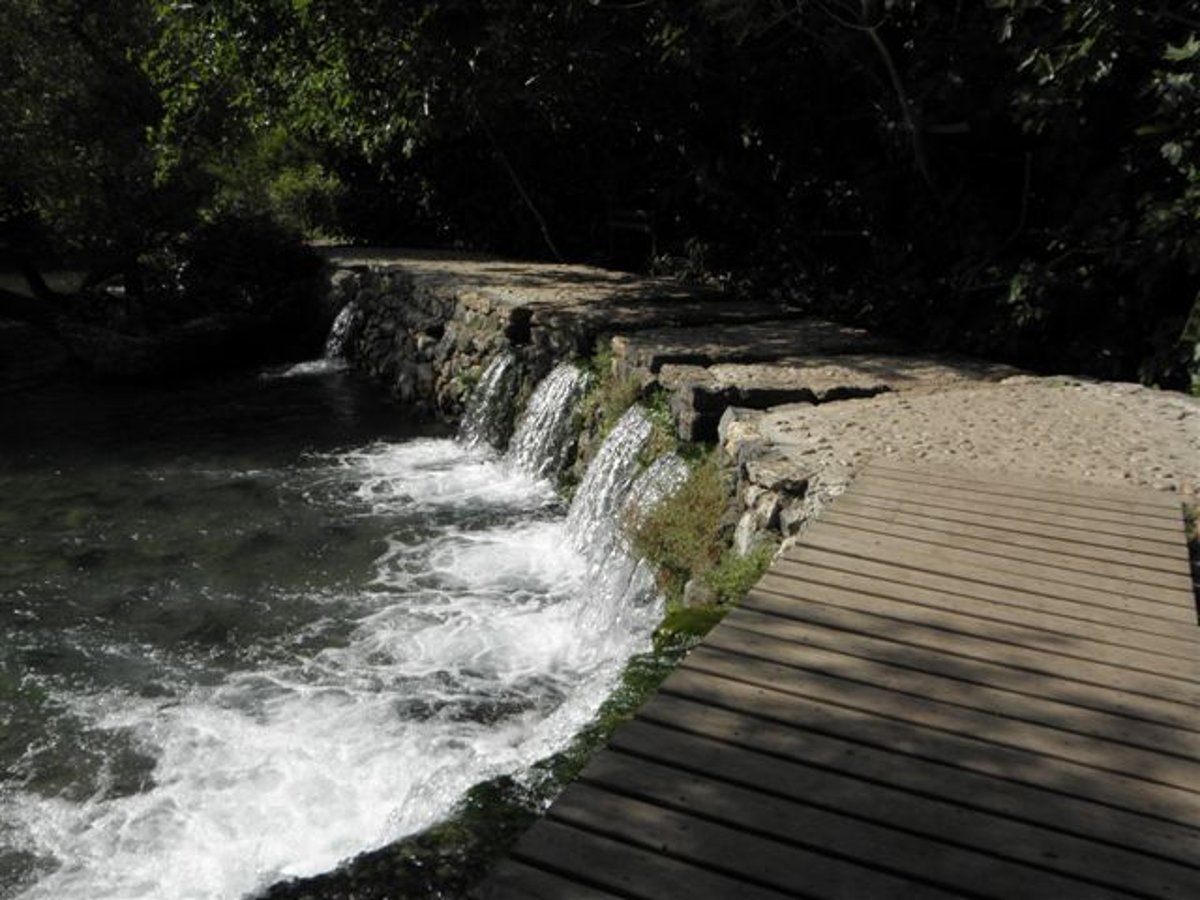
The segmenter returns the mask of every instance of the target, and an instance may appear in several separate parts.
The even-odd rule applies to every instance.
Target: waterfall
[[[590,559],[605,557],[619,536],[619,518],[639,467],[638,455],[651,436],[652,426],[640,407],[634,406],[625,413],[613,428],[588,468],[571,504],[567,520],[567,529],[574,545]]]
[[[12,695],[35,752],[0,739],[0,767],[19,773],[0,789],[0,896],[32,900],[204,900],[261,895],[273,880],[317,875],[346,859],[445,820],[476,785],[503,776],[522,780],[592,723],[635,654],[648,652],[663,610],[651,564],[634,560],[625,531],[686,477],[686,465],[672,454],[642,466],[653,428],[641,408],[629,409],[601,445],[567,512],[547,478],[571,456],[571,421],[588,376],[570,365],[557,368],[537,387],[505,458],[491,448],[509,432],[521,366],[512,354],[492,361],[472,398],[458,442],[423,431],[379,442],[375,418],[357,419],[356,379],[338,379],[335,391],[315,380],[345,366],[337,357],[359,326],[352,308],[341,312],[327,344],[328,357],[260,378],[302,375],[314,383],[236,385],[236,394],[200,393],[180,444],[121,468],[105,457],[69,484],[50,468],[12,473],[19,531],[37,536],[30,566],[46,560],[48,576],[23,564],[0,587],[19,585],[31,618],[19,622],[30,643],[29,697]],[[44,517],[45,486],[52,481],[56,506],[81,510],[80,534],[105,557],[106,577],[96,580],[81,565],[63,582],[61,529]],[[265,414],[261,439],[211,445],[206,435],[236,433]],[[139,552],[107,535],[140,533],[150,542]],[[328,403],[311,418],[298,418],[290,404]],[[62,584],[85,600],[62,609]],[[245,630],[245,641],[225,639],[226,624]],[[177,550],[193,563],[179,568]]]
[[[518,383],[519,369],[516,357],[510,353],[502,353],[493,358],[471,395],[460,424],[459,439],[470,446],[488,445],[498,448],[503,448],[511,432],[513,407]]]
[[[362,313],[356,302],[351,301],[344,305],[335,318],[327,335],[321,358],[299,362],[283,369],[264,372],[260,377],[267,379],[323,376],[344,371],[349,365],[346,359],[346,351],[350,343],[357,335],[362,323]]]
[[[578,367],[568,362],[559,365],[537,386],[517,424],[506,456],[510,462],[537,477],[553,477],[569,463],[574,450],[575,430],[573,419],[575,408],[588,389],[590,377]]]
[[[598,596],[580,618],[581,627],[600,630],[613,628],[632,612],[657,598],[657,588],[653,564],[633,556],[625,531],[683,484],[690,471],[686,462],[672,452],[660,457],[640,474],[625,491],[619,514],[614,521],[614,538],[599,558],[589,558],[589,570],[594,583],[601,585]]]
[[[565,540],[587,562],[589,590],[579,597],[576,624],[598,639],[618,629],[624,619],[643,614],[645,605],[655,597],[653,567],[634,558],[625,533],[626,528],[678,487],[690,471],[684,461],[673,453],[662,456],[643,471],[640,457],[652,433],[652,425],[641,407],[633,406],[618,421],[589,466],[571,504],[565,524]],[[560,364],[538,385],[517,426],[504,461],[512,468],[542,478],[560,471],[573,450],[573,411],[588,386],[588,375],[573,364]],[[461,433],[466,441],[479,443],[494,419],[506,411],[501,401],[514,393],[505,383],[512,364],[511,357],[497,357],[476,390]]]
[[[323,355],[324,359],[344,359],[346,348],[356,335],[362,321],[361,310],[356,302],[350,301],[343,306],[336,317],[326,338]]]

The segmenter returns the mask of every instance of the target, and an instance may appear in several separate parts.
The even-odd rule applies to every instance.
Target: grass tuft
[[[640,399],[642,389],[638,379],[630,377],[620,377],[615,374],[614,357],[610,345],[601,345],[583,367],[593,375],[592,386],[580,404],[581,425],[594,422],[596,436],[601,441],[609,434],[626,410]]]
[[[725,550],[717,564],[703,575],[705,583],[716,592],[719,603],[732,604],[739,602],[760,579],[772,562],[776,548],[774,543],[761,543],[744,556],[739,555],[730,548]]]
[[[729,501],[715,454],[710,454],[698,463],[680,489],[665,499],[634,525],[631,536],[632,547],[636,554],[657,566],[659,573],[659,586],[669,602],[678,603],[682,598],[684,586],[691,577],[708,571],[716,566],[725,549],[720,526]]]

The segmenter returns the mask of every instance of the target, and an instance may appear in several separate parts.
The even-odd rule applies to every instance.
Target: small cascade
[[[679,489],[690,474],[690,468],[682,458],[672,452],[659,457],[641,473],[631,487],[624,506],[623,519],[628,523],[635,523],[648,513],[660,502]]]
[[[362,323],[362,313],[356,302],[352,301],[344,305],[335,318],[327,335],[321,357],[294,364],[282,370],[264,372],[260,377],[269,380],[280,378],[317,377],[341,372],[348,368],[349,364],[346,358],[346,350],[357,335]]]
[[[553,477],[569,463],[574,449],[576,435],[572,419],[577,405],[587,391],[590,381],[588,374],[573,364],[563,362],[539,383],[517,425],[507,453],[508,461],[539,478]]]
[[[323,353],[324,359],[343,359],[346,354],[346,350],[350,342],[354,339],[361,324],[362,317],[360,308],[356,302],[350,301],[343,306],[335,319],[327,336]]]
[[[514,405],[519,369],[516,357],[510,353],[502,353],[493,358],[471,395],[459,427],[459,438],[469,446],[489,445],[498,448],[503,448],[511,434]]]
[[[567,531],[576,547],[591,560],[604,559],[620,534],[620,515],[638,471],[638,455],[652,435],[652,425],[640,408],[634,405],[618,421],[589,466],[571,504],[567,520]]]
[[[28,900],[199,900],[260,895],[275,879],[314,876],[343,860],[426,828],[450,815],[474,785],[503,776],[521,779],[592,723],[633,655],[648,651],[663,610],[651,564],[634,559],[625,530],[682,483],[689,469],[674,453],[642,466],[654,427],[636,405],[621,417],[590,464],[567,515],[549,480],[571,456],[573,412],[588,384],[586,372],[560,365],[537,387],[504,459],[491,449],[507,439],[523,367],[512,353],[494,358],[473,394],[457,441],[423,435],[314,455],[307,434],[295,436],[294,456],[258,446],[226,455],[215,469],[207,443],[194,457],[174,453],[153,480],[138,466],[113,479],[109,461],[63,493],[60,504],[131,510],[117,528],[153,530],[157,556],[114,551],[114,566],[127,555],[133,580],[153,575],[167,596],[195,597],[196,617],[128,620],[124,582],[89,583],[77,593],[100,597],[62,627],[57,582],[34,598],[48,613],[21,625],[42,634],[50,664],[31,685],[52,695],[36,734],[47,760],[0,745],[0,766],[26,766],[46,783],[63,778],[78,799],[11,784],[0,792],[0,896]],[[227,621],[230,607],[243,608],[260,640],[233,648],[218,638],[211,662],[190,639],[196,622]],[[354,308],[340,313],[326,345],[327,357],[269,377],[336,372],[360,322]],[[256,538],[213,541],[196,551],[194,536],[222,521]],[[49,527],[38,550],[59,572],[59,534]],[[183,575],[171,561],[178,541],[197,562]],[[108,790],[111,776],[129,766],[134,790]],[[18,495],[40,496],[47,476],[38,470]],[[252,564],[264,577],[231,582],[226,573]],[[306,398],[342,397],[318,384]],[[19,869],[17,886],[2,869],[14,858]],[[32,502],[30,523],[43,522],[42,506]],[[280,427],[291,418],[271,403]],[[247,416],[269,405],[255,400]],[[375,431],[363,420],[362,441]]]
[[[580,618],[581,627],[601,631],[612,628],[628,615],[656,597],[656,583],[653,565],[634,556],[626,537],[626,530],[682,485],[690,471],[685,461],[672,452],[658,458],[634,479],[625,493],[621,507],[614,519],[613,539],[599,556],[589,559],[589,568],[593,583],[600,585],[600,602],[593,602]]]

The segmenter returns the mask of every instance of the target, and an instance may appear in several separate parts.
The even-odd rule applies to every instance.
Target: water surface
[[[563,747],[597,710],[631,654],[645,648],[657,611],[650,603],[597,618],[597,587],[565,532],[564,513],[550,486],[480,448],[465,448],[434,427],[419,425],[335,366],[312,366],[280,378],[255,374],[163,390],[123,387],[94,392],[59,386],[0,397],[0,810],[0,898],[225,898],[249,896],[281,878],[319,873],[354,855],[420,829],[444,817],[472,784],[524,768]]]

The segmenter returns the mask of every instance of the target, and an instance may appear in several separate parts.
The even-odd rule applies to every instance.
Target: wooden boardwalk
[[[688,658],[523,838],[479,893],[488,898],[663,898],[745,900],[786,897],[1200,898],[1200,635],[1179,506],[1170,496],[886,463],[867,470]]]

